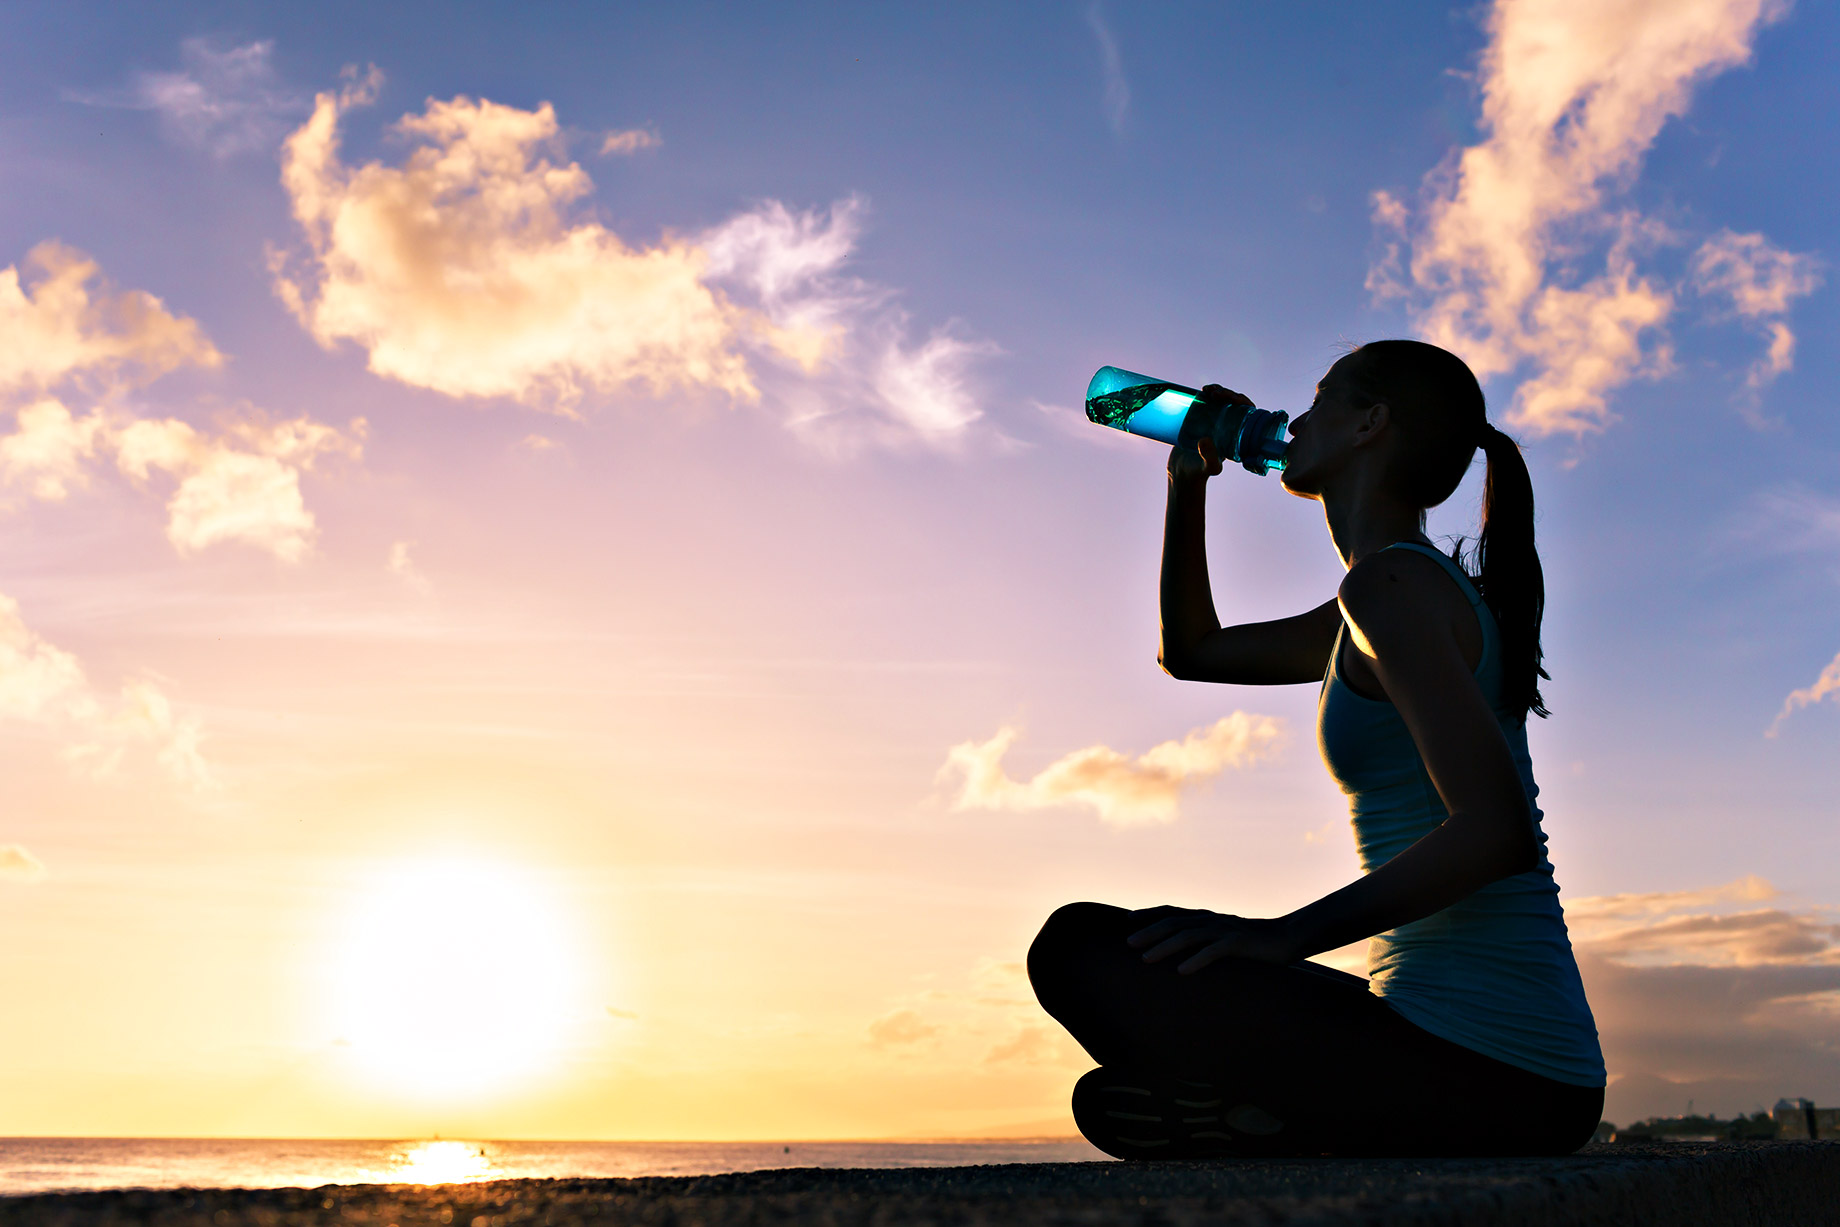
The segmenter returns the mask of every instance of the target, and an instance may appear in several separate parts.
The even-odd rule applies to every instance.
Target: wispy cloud
[[[1090,1061],[1059,1025],[1047,1017],[1036,1002],[1022,962],[984,957],[947,980],[888,1004],[893,1007],[867,1024],[866,1046],[893,1061],[904,1061],[921,1051],[932,1062],[963,1067],[978,1063],[1022,1072],[1046,1066],[1064,1067],[1071,1072],[1089,1067]]]
[[[605,134],[599,149],[602,156],[612,156],[628,154],[661,146],[662,140],[658,134],[648,129],[629,129],[609,132]]]
[[[388,571],[409,587],[424,592],[429,589],[429,582],[416,565],[411,555],[412,546],[416,543],[406,540],[400,540],[393,543],[390,549],[387,562]]]
[[[1010,1037],[992,1047],[985,1058],[987,1064],[1016,1064],[1039,1065],[1064,1063],[1073,1044],[1057,1024],[1045,1022],[1031,1022],[1019,1025]]]
[[[1095,810],[1102,822],[1121,827],[1168,823],[1177,819],[1182,791],[1196,782],[1270,758],[1283,741],[1283,722],[1275,717],[1236,712],[1210,726],[1191,731],[1183,740],[1163,742],[1134,759],[1102,744],[1079,749],[1053,762],[1024,783],[1010,778],[1002,762],[1021,733],[1007,726],[986,742],[965,742],[950,748],[940,781],[958,780],[954,809],[1032,810],[1064,806],[1082,806]]]
[[[1732,312],[1760,330],[1768,340],[1765,353],[1750,365],[1746,375],[1744,409],[1760,422],[1760,393],[1769,383],[1792,368],[1796,339],[1786,319],[1795,299],[1811,294],[1821,283],[1821,262],[1811,255],[1792,253],[1775,246],[1759,233],[1740,234],[1725,230],[1705,241],[1695,253],[1690,266],[1694,287],[1703,295],[1729,301]]]
[[[1731,520],[1716,541],[1724,546],[1739,544],[1748,553],[1814,555],[1830,566],[1840,554],[1840,499],[1793,483],[1778,483],[1757,493],[1748,506]],[[1840,654],[1824,667],[1811,685],[1790,691],[1763,735],[1774,739],[1792,714],[1840,694]],[[1809,566],[1799,565],[1796,573],[1806,575]]]
[[[23,847],[18,845],[0,845],[0,881],[8,880],[18,882],[35,882],[45,877],[45,867],[39,860]]]
[[[292,119],[305,110],[304,99],[283,87],[272,65],[273,41],[260,41],[234,46],[219,39],[201,37],[184,40],[180,49],[182,67],[178,71],[140,72],[127,88],[99,93],[70,93],[72,100],[92,104],[156,112],[167,137],[220,158],[273,149]]]
[[[1378,297],[1402,299],[1421,334],[1462,354],[1482,378],[1523,372],[1508,419],[1537,434],[1592,432],[1613,420],[1608,396],[1625,382],[1666,374],[1674,365],[1667,327],[1683,286],[1642,268],[1644,255],[1678,237],[1628,204],[1627,191],[1664,123],[1685,112],[1699,83],[1748,60],[1757,31],[1788,12],[1787,0],[1495,0],[1481,70],[1483,141],[1460,151],[1428,177],[1414,206],[1387,192],[1376,192],[1374,214],[1385,247],[1367,282]],[[1759,237],[1724,233],[1702,246],[1695,283],[1762,307],[1752,318],[1765,324],[1771,350],[1749,374],[1749,397],[1790,362],[1794,339],[1783,317],[1790,298],[1811,288],[1806,258],[1778,252]]]
[[[763,389],[793,429],[812,440],[833,447],[868,442],[894,446],[911,440],[949,448],[983,415],[970,386],[970,370],[976,359],[997,352],[994,345],[939,327],[918,343],[910,341],[911,319],[893,300],[893,292],[842,271],[859,239],[868,206],[860,197],[849,197],[824,210],[796,211],[770,200],[704,233],[698,242],[707,254],[706,280],[737,301],[749,304],[754,333],[767,343],[755,347],[768,360],[756,365]]]
[[[912,1008],[901,1008],[875,1019],[867,1028],[868,1041],[874,1046],[883,1048],[908,1047],[937,1036],[941,1029],[938,1025],[927,1022]]]
[[[1607,1114],[1618,1120],[1682,1110],[1690,1097],[1701,1110],[1742,1111],[1805,1087],[1831,1085],[1840,1072],[1840,1053],[1831,1040],[1840,1017],[1840,917],[1825,909],[1787,906],[1771,883],[1752,876],[1710,890],[1624,895],[1567,901],[1566,910],[1612,1076]]]
[[[65,742],[65,759],[103,775],[116,770],[130,747],[146,746],[166,773],[179,782],[201,789],[213,786],[213,777],[200,752],[201,725],[196,717],[176,712],[161,686],[148,679],[130,679],[113,698],[93,689],[77,657],[45,640],[24,623],[17,601],[0,594],[0,719],[24,722],[49,729]]]
[[[1782,707],[1765,733],[1765,737],[1775,737],[1786,719],[1795,712],[1834,696],[1840,695],[1840,654],[1836,654],[1810,686],[1794,690],[1786,697]]]
[[[939,328],[916,345],[892,292],[843,273],[859,233],[863,204],[851,198],[826,211],[798,212],[770,200],[698,236],[668,236],[652,247],[635,247],[576,208],[594,188],[581,165],[567,160],[555,114],[547,103],[533,111],[460,97],[403,117],[395,129],[417,146],[400,165],[347,166],[339,155],[339,124],[345,113],[374,99],[375,73],[335,93],[319,94],[312,117],[284,143],[283,175],[306,250],[271,254],[277,292],[315,338],[328,347],[350,340],[365,349],[373,373],[456,397],[504,397],[536,408],[573,413],[584,396],[641,384],[655,393],[690,387],[745,402],[771,401],[789,423],[818,437],[950,443],[980,415],[968,389],[968,365],[990,347]]]
[[[1741,541],[1752,548],[1780,552],[1840,552],[1840,499],[1793,483],[1775,483],[1758,493],[1749,506],[1735,518],[1723,536],[1727,541]]]
[[[1101,5],[1095,1],[1086,9],[1086,21],[1094,36],[1100,54],[1102,78],[1102,104],[1108,125],[1115,134],[1122,134],[1128,117],[1131,99],[1130,85],[1123,68],[1122,59],[1116,39],[1104,17]]]

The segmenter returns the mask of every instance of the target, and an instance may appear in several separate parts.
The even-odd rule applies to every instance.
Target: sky
[[[0,759],[0,1135],[853,1138],[1069,1131],[1066,1094],[1089,1062],[1033,1003],[1020,963],[1043,918],[1076,898],[1278,916],[1358,874],[1345,807],[1314,752],[1314,691],[1180,684],[1155,667],[1163,453],[1083,420],[1084,382],[1102,364],[1232,388],[1295,414],[1334,358],[1365,339],[1417,335],[1454,348],[1483,376],[1493,418],[1524,443],[1540,507],[1551,717],[1531,730],[1551,853],[1607,1056],[1609,1118],[1767,1109],[1780,1095],[1840,1103],[1840,834],[1833,821],[1840,728],[1840,419],[1833,413],[1839,10],[1770,0],[1500,0],[1478,5],[219,5],[8,4],[0,18]],[[1210,499],[1214,591],[1224,620],[1282,617],[1326,600],[1341,572],[1315,506],[1245,473],[1223,474]],[[1481,467],[1430,522],[1440,540],[1474,532]]]

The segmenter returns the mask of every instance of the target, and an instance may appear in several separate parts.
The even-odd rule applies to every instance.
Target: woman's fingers
[[[1178,965],[1176,969],[1179,974],[1188,975],[1193,974],[1222,958],[1238,955],[1240,942],[1237,935],[1231,935],[1206,946]]]
[[[1216,940],[1221,936],[1220,929],[1211,926],[1188,928],[1176,933],[1144,953],[1144,962],[1158,962],[1170,956]]]
[[[1172,918],[1154,924],[1134,933],[1127,938],[1127,944],[1136,949],[1142,949],[1162,940],[1182,922],[1178,919]]]
[[[1253,401],[1243,394],[1216,384],[1207,384],[1201,390],[1203,399],[1211,402],[1246,406],[1250,407],[1254,405]]]
[[[1219,475],[1224,467],[1214,441],[1211,437],[1203,437],[1197,441],[1196,449],[1206,467],[1209,476]]]
[[[1154,922],[1128,936],[1126,942],[1134,948],[1140,949],[1159,940],[1176,928],[1189,921],[1193,914],[1190,910],[1168,905],[1162,905],[1157,907],[1135,911],[1133,915],[1146,918],[1154,918]]]

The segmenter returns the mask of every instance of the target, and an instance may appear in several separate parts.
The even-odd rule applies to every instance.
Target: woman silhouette
[[[1540,695],[1543,576],[1535,549],[1531,482],[1516,444],[1487,422],[1481,387],[1459,357],[1421,341],[1371,342],[1335,362],[1294,427],[1282,484],[1320,503],[1347,572],[1336,598],[1294,618],[1222,628],[1211,595],[1203,538],[1205,482],[1222,468],[1212,440],[1172,451],[1161,580],[1162,668],[1178,679],[1248,685],[1321,683],[1318,728],[1324,763],[1348,796],[1364,877],[1285,916],[1265,920],[1171,906],[1134,911],[1092,903],[1067,904],[1050,917],[1028,954],[1036,996],[1100,1065],[1074,1087],[1074,1117],[1089,1140],[1113,1156],[1162,1159],[1261,1154],[1565,1154],[1589,1140],[1600,1117],[1606,1073],[1559,904],[1527,748],[1527,713],[1547,714]],[[1487,457],[1487,481],[1473,577],[1424,537],[1425,512],[1454,492],[1479,446]],[[1369,981],[1304,960],[1369,937]],[[1239,394],[1210,385],[1210,398],[1248,404]]]

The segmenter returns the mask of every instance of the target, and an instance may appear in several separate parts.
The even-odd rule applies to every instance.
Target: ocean
[[[317,1187],[328,1184],[406,1183],[429,1184],[524,1178],[617,1177],[708,1174],[794,1167],[908,1167],[1101,1160],[1107,1157],[1081,1139],[878,1142],[555,1142],[450,1140],[335,1140],[0,1138],[0,1196],[48,1192],[134,1188],[218,1187],[225,1188]]]

